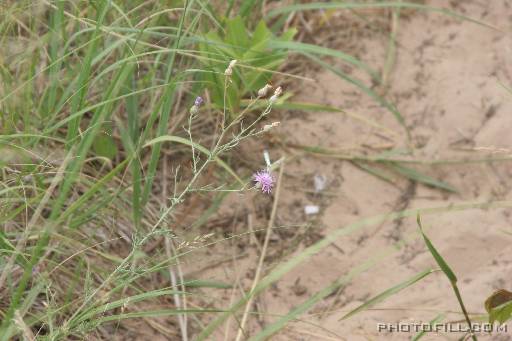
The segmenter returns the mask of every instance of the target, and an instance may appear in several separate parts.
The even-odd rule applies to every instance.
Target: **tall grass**
[[[297,30],[283,28],[289,12],[326,8],[346,8],[339,4],[315,4],[284,6],[262,15],[263,1],[208,2],[199,0],[155,1],[16,1],[5,1],[1,4],[0,38],[4,53],[0,54],[0,166],[0,220],[3,227],[0,233],[0,341],[16,338],[66,339],[88,337],[105,338],[123,328],[125,319],[141,319],[169,338],[208,340],[229,317],[242,317],[237,339],[242,339],[246,320],[252,318],[252,300],[287,273],[340,237],[384,220],[414,215],[419,209],[373,217],[339,229],[264,274],[262,270],[263,254],[251,289],[229,307],[188,305],[196,287],[228,288],[233,284],[195,281],[182,276],[183,260],[207,247],[259,231],[250,231],[223,239],[199,230],[230,193],[251,190],[251,171],[228,160],[231,151],[246,140],[263,137],[271,127],[262,127],[276,109],[340,111],[317,104],[293,102],[286,93],[274,102],[257,92],[268,83],[288,79],[303,80],[304,76],[288,74],[284,65],[289,54],[300,54],[347,81],[388,109],[408,134],[403,116],[395,106],[363,81],[352,77],[324,59],[328,57],[360,69],[377,83],[381,78],[375,68],[346,53],[294,40]],[[250,338],[260,341],[273,335],[325,297],[377,263],[382,258],[378,254],[324,288]],[[353,159],[371,171],[369,164],[377,162],[414,181],[452,192],[454,188],[404,165],[407,161],[378,156]],[[475,204],[420,210],[428,213],[495,206],[511,207],[507,203]],[[433,9],[407,3],[378,3],[372,7]],[[186,217],[187,209],[200,210],[193,200],[201,200],[205,207],[193,220]],[[302,150],[332,156],[336,153],[301,145]],[[170,329],[158,317],[172,317],[179,327]],[[266,230],[267,236],[277,227],[271,219]],[[177,233],[184,224],[193,236]],[[202,106],[193,104],[198,95],[206,100]],[[271,165],[274,170],[282,166],[284,157]],[[225,71],[233,60],[238,60],[229,74]]]

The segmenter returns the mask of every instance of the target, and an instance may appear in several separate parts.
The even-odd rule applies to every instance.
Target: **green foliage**
[[[422,227],[420,215],[418,213],[417,218],[417,223],[420,229],[420,231],[427,247],[435,260],[439,266],[451,283],[457,283],[457,278],[447,263],[444,259],[439,253],[430,240],[425,234]]]
[[[449,280],[460,306],[465,318],[468,325],[468,329],[472,331],[472,324],[464,304],[461,296],[460,291],[457,285],[457,278],[456,276],[448,264],[433,245],[429,238],[425,235],[421,221],[420,215],[418,212],[417,217],[417,223],[424,240],[430,252],[437,263],[443,272]],[[476,337],[471,331],[470,334],[473,340],[473,341],[477,341]]]
[[[494,323],[494,321],[498,321],[498,323],[502,324],[506,322],[512,318],[512,293],[503,289],[501,289],[494,292],[485,302],[485,308],[488,313],[489,317],[489,323]]]
[[[290,29],[278,38],[268,29],[264,21],[260,21],[256,26],[253,32],[249,32],[240,16],[230,19],[226,19],[224,23],[224,30],[213,30],[207,33],[199,46],[201,54],[209,58],[203,58],[202,62],[205,70],[202,74],[202,79],[211,91],[212,101],[219,108],[224,108],[225,101],[231,119],[235,118],[240,107],[241,99],[252,94],[271,81],[272,74],[285,60],[287,53],[285,48],[272,48],[270,43],[274,40],[289,42],[295,34],[295,29]],[[237,66],[227,84],[224,72],[231,60],[237,60]]]
[[[94,141],[93,145],[93,149],[96,154],[100,156],[104,157],[108,159],[112,159],[117,155],[118,149],[115,140],[111,137],[112,129],[105,129],[104,131],[100,132]]]

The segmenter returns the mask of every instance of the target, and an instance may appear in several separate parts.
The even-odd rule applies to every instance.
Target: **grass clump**
[[[178,315],[181,337],[188,338],[186,314],[216,311],[211,309],[186,309],[187,287],[177,258],[210,241],[212,234],[197,235],[190,240],[174,232],[185,203],[225,188],[238,191],[249,185],[222,158],[245,139],[264,134],[258,122],[270,113],[273,103],[255,96],[243,110],[230,104],[250,97],[284,59],[285,52],[267,60],[259,55],[269,50],[265,43],[270,34],[262,22],[246,47],[253,52],[235,56],[240,59],[231,76],[223,72],[234,57],[222,49],[233,49],[236,41],[208,41],[209,51],[199,47],[214,27],[202,25],[216,15],[213,8],[191,1],[177,1],[171,9],[162,2],[151,3],[139,1],[118,3],[106,0],[93,2],[45,1],[38,6],[27,0],[3,3],[1,35],[6,53],[2,61],[1,111],[2,191],[1,219],[6,228],[1,232],[2,252],[0,284],[2,298],[0,334],[2,340],[30,333],[39,338],[64,339],[97,333],[105,323],[125,319]],[[147,284],[164,273],[171,277],[168,286]],[[130,304],[139,307],[141,303],[158,306],[157,310],[127,309]],[[265,103],[264,109],[255,111],[251,108],[257,102]],[[217,84],[204,75],[212,75],[224,81]],[[171,300],[165,304],[154,304],[162,298]],[[171,173],[161,173],[171,164]],[[169,337],[177,332],[164,329]],[[151,243],[158,245],[153,251],[148,249]],[[206,103],[196,102],[202,96]]]

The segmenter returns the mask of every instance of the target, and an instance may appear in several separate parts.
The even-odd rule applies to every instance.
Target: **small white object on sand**
[[[304,207],[304,211],[306,215],[311,215],[318,214],[319,212],[319,206],[315,205],[307,205]]]
[[[318,174],[317,173],[314,177],[314,184],[315,192],[320,192],[324,190],[326,186],[326,177],[322,175]]]

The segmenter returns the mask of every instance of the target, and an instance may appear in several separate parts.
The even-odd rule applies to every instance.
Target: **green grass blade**
[[[390,103],[371,89],[365,85],[360,81],[353,78],[349,76],[345,73],[323,61],[317,57],[309,53],[302,53],[306,56],[313,61],[330,71],[344,80],[352,84],[358,88],[364,93],[375,100],[392,113],[395,118],[404,129],[406,132],[408,137],[410,138],[410,134],[403,117],[396,107]]]
[[[176,56],[176,50],[180,47],[180,43],[182,38],[184,22],[187,15],[189,4],[189,0],[185,1],[184,10],[180,17],[178,28],[177,36],[174,42],[173,51],[170,53],[169,60],[167,67],[165,82],[169,84],[164,92],[161,106],[158,106],[153,112],[148,122],[153,122],[160,112],[157,130],[157,138],[165,134],[168,128],[168,123],[174,100],[175,85],[172,81],[172,74],[174,69]],[[157,144],[152,150],[150,160],[146,174],[146,181],[143,188],[141,200],[141,204],[144,205],[148,200],[153,184],[153,180],[155,176],[160,155],[161,145]],[[147,130],[151,127],[147,126]]]
[[[444,259],[439,253],[433,245],[430,240],[425,234],[421,223],[421,219],[419,214],[417,214],[417,223],[420,229],[420,231],[429,250],[432,255],[441,269],[452,283],[457,283],[457,278],[447,263]]]
[[[223,310],[215,309],[168,309],[166,310],[161,310],[145,311],[128,313],[108,316],[102,317],[95,320],[95,324],[101,324],[106,322],[117,321],[125,319],[136,318],[152,318],[159,317],[172,316],[186,314],[211,313],[223,312]]]
[[[401,291],[406,288],[414,284],[434,272],[432,269],[428,269],[421,272],[407,280],[401,283],[386,290],[374,297],[370,299],[363,304],[346,314],[340,319],[342,320],[347,319],[356,314],[360,312],[368,309]]]
[[[424,184],[428,186],[445,190],[449,192],[457,193],[457,189],[450,185],[442,181],[433,178],[423,174],[419,172],[414,169],[407,167],[401,165],[396,163],[386,163],[391,169],[408,178],[411,180]]]
[[[186,294],[186,292],[179,291],[173,290],[164,289],[160,290],[156,290],[136,295],[130,296],[105,304],[99,306],[89,310],[78,316],[72,323],[79,323],[85,320],[93,318],[97,315],[101,315],[108,311],[121,307],[128,304],[131,304],[164,296],[168,296],[176,294]]]
[[[178,136],[165,135],[151,140],[146,143],[143,147],[156,146],[160,145],[163,142],[174,142],[190,146],[196,149],[206,155],[210,157],[210,151],[203,146],[197,143],[193,143],[189,140]],[[230,166],[221,159],[219,157],[215,157],[214,160],[217,164],[223,168],[239,182],[243,187],[245,184],[241,178],[232,170]]]
[[[86,203],[92,196],[103,188],[107,182],[113,179],[115,175],[122,171],[130,161],[130,159],[126,159],[120,163],[113,169],[102,178],[99,180],[90,188],[75,201],[63,212],[58,221],[64,221],[69,218],[72,214]]]
[[[59,46],[62,39],[61,33],[64,14],[64,1],[57,1],[57,10],[54,10],[51,14],[51,27],[50,48],[49,53],[51,66],[49,70],[50,86],[48,92],[47,104],[46,109],[43,113],[43,117],[46,117],[54,110],[57,96],[57,92],[59,81],[58,73],[60,71],[62,59],[58,58]]]
[[[82,63],[76,66],[80,71],[77,84],[76,85],[76,92],[72,98],[71,107],[71,113],[78,111],[83,105],[88,89],[88,82],[91,72],[91,63],[94,56],[97,52],[100,38],[101,27],[108,11],[110,2],[103,1],[99,3],[100,7],[98,10],[98,17],[96,23],[96,28],[93,33],[87,53]],[[69,122],[67,134],[68,149],[71,145],[70,141],[74,140],[78,133],[80,122],[80,117],[79,117]]]
[[[182,284],[187,288],[208,288],[225,289],[229,289],[233,288],[233,285],[226,283],[218,281],[210,280],[201,280],[197,279],[197,280],[186,279],[183,283],[179,283],[176,285],[181,286]]]
[[[371,166],[364,162],[352,161],[353,164],[357,167],[371,175],[391,184],[395,184],[395,182],[393,178],[380,169]]]
[[[338,229],[325,236],[323,239],[304,249],[301,253],[290,259],[278,265],[267,275],[261,280],[252,293],[252,295],[257,295],[273,283],[277,281],[287,273],[341,237],[358,231],[366,227],[378,224],[388,220],[413,216],[417,215],[420,211],[423,214],[438,214],[442,212],[450,212],[475,208],[486,208],[490,206],[497,207],[512,207],[512,202],[495,202],[494,204],[484,203],[477,204],[473,203],[458,205],[451,205],[442,207],[419,209],[413,209],[379,215],[373,217],[365,218]],[[244,306],[249,297],[244,297],[234,304],[225,312],[208,324],[197,337],[195,341],[207,340],[214,331],[231,315],[237,312],[240,308]]]
[[[328,48],[316,45],[298,42],[288,41],[271,40],[269,43],[269,47],[279,49],[285,49],[299,53],[306,53],[315,55],[328,56],[336,58],[342,61],[352,65],[363,70],[369,74],[372,78],[378,82],[380,82],[380,77],[378,73],[369,66],[356,58],[343,52]]]
[[[134,223],[137,230],[140,226],[142,217],[141,199],[142,187],[142,176],[141,167],[138,162],[132,162],[131,167],[132,175],[133,179],[132,184],[132,212]],[[140,127],[138,111],[138,100],[136,95],[133,95],[126,98],[125,102],[128,121],[128,132],[130,139],[130,145],[134,146],[138,144],[139,127]],[[136,92],[137,88],[135,77],[135,69],[131,75],[126,89],[127,93],[132,92]],[[135,150],[131,151],[135,153]]]
[[[494,29],[499,30],[494,26],[483,22],[451,11],[446,9],[414,3],[402,2],[389,2],[367,3],[359,3],[355,2],[351,3],[337,2],[313,2],[315,3],[296,4],[285,6],[280,6],[268,12],[267,17],[271,18],[281,14],[299,11],[312,10],[339,9],[368,9],[372,8],[376,9],[383,8],[407,8],[441,13],[458,19],[467,21]]]
[[[255,11],[257,6],[261,6],[262,0],[245,0],[241,2],[240,15],[245,18],[247,17]]]
[[[275,322],[265,327],[266,328],[248,340],[249,341],[261,341],[266,340],[271,336],[286,326],[287,323],[297,318],[321,300],[337,290],[339,288],[348,283],[356,276],[372,267],[380,259],[385,255],[378,255],[380,256],[375,256],[363,263],[353,268],[344,276],[310,297],[304,302],[279,319]]]

